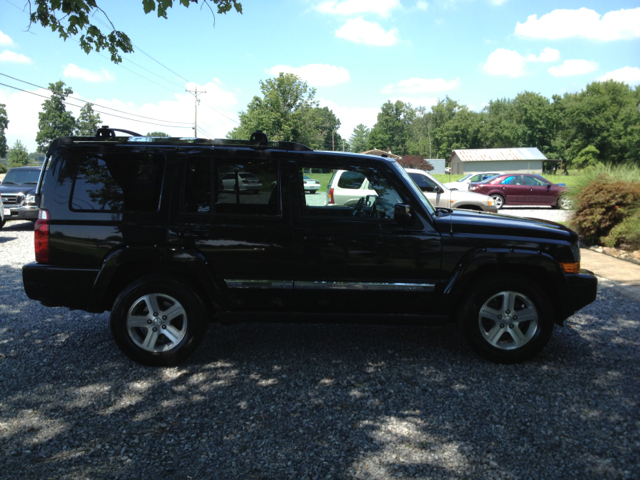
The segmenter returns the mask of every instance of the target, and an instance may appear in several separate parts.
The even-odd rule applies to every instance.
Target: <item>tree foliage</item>
[[[65,99],[74,92],[71,88],[65,88],[64,82],[58,80],[58,83],[49,83],[49,89],[52,93],[50,98],[44,101],[42,105],[42,110],[39,114],[39,120],[38,124],[39,130],[36,136],[37,150],[40,152],[46,152],[50,143],[57,138],[69,136],[74,132],[75,124],[75,120],[71,113],[66,110]]]
[[[50,29],[59,35],[63,40],[80,35],[79,42],[82,49],[87,53],[107,49],[111,55],[111,60],[115,63],[120,63],[122,59],[120,53],[130,53],[134,51],[130,38],[123,32],[116,29],[109,19],[107,14],[96,0],[28,0],[30,11],[30,24],[38,24]],[[166,19],[168,9],[173,7],[174,3],[188,7],[193,3],[197,4],[199,0],[141,0],[145,14],[156,11],[158,16]],[[225,14],[233,8],[239,13],[242,13],[242,4],[235,0],[204,0],[204,4],[213,12],[210,3],[216,7],[218,14]],[[111,28],[110,32],[104,33],[92,20],[97,13],[102,13],[108,20]]]
[[[170,135],[166,133],[158,131],[152,131],[154,132],[149,132],[145,135],[148,137],[170,138]]]
[[[356,153],[361,153],[367,150],[368,140],[370,133],[370,129],[363,124],[358,124],[355,128],[349,140],[350,147],[350,151]]]
[[[74,136],[95,136],[101,122],[101,119],[99,113],[94,113],[93,106],[91,103],[86,103],[82,108],[79,116],[76,122],[74,132]]]
[[[429,109],[422,107],[414,108],[402,102],[384,104],[368,139],[368,148],[391,149],[392,153],[418,155],[429,158],[449,158],[453,149],[537,147],[548,158],[579,166],[584,163],[584,149],[592,146],[599,152],[594,158],[592,150],[590,160],[585,165],[601,162],[620,164],[630,161],[640,166],[640,118],[637,107],[640,97],[640,86],[634,89],[620,82],[608,81],[589,84],[583,92],[561,96],[555,95],[550,99],[533,92],[522,92],[512,99],[505,98],[493,100],[479,112],[471,110],[447,96]]]
[[[0,158],[6,157],[8,150],[7,139],[6,141],[5,131],[8,126],[9,121],[6,110],[6,104],[0,104]]]
[[[280,73],[278,77],[260,82],[261,97],[255,96],[249,103],[246,111],[240,113],[240,125],[227,134],[227,138],[247,139],[257,130],[262,130],[273,141],[289,141],[301,143],[315,149],[332,150],[333,148],[342,150],[342,140],[337,131],[340,126],[340,120],[326,107],[320,108],[314,99],[316,90],[310,87],[296,75],[288,73]]]
[[[8,157],[8,164],[10,168],[16,167],[27,166],[30,162],[30,158],[27,150],[20,140],[17,140],[14,144],[9,150]]]

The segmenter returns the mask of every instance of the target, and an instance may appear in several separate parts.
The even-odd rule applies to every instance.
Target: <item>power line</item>
[[[121,118],[130,121],[147,124],[165,127],[178,128],[192,128],[187,126],[173,125],[169,125],[157,123],[146,121],[138,120],[113,114],[108,112],[97,111],[97,113],[118,118]],[[16,90],[46,99],[51,99],[49,97],[42,95],[23,89],[6,84],[0,82],[0,85]],[[81,106],[64,100],[61,101],[66,105],[81,108]],[[165,121],[157,119],[153,119],[156,121],[165,122]],[[90,103],[89,101],[84,103]]]
[[[94,106],[104,109],[110,110],[127,115],[141,118],[156,121],[167,122],[163,120],[131,113],[104,106],[75,97],[71,96],[73,100],[91,104]],[[39,88],[46,90],[51,91],[50,89],[39,85],[35,84],[1,73],[0,74],[1,75],[14,80]],[[176,121],[175,123],[181,124],[190,125],[191,122],[182,122]]]

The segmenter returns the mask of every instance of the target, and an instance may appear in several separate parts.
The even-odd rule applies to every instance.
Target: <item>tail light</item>
[[[49,220],[50,218],[48,210],[40,210],[39,212],[38,219],[35,224],[34,234],[35,244],[35,250],[36,262],[41,263],[49,263]]]
[[[331,188],[328,193],[328,204],[335,204],[334,199],[334,190],[335,189]]]

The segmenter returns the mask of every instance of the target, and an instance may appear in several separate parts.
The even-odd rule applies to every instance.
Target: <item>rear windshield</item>
[[[120,153],[119,155],[104,154],[86,155],[81,159],[77,171],[71,201],[71,209],[78,211],[130,212],[150,212],[158,210],[164,169],[164,159],[158,155],[129,155]]]

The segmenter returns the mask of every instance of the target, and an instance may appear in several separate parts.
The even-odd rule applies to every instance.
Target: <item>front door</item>
[[[382,164],[378,167],[353,164],[340,160],[310,164],[300,161],[292,162],[290,166],[297,190],[297,208],[293,208],[296,253],[295,286],[296,302],[301,310],[311,310],[318,313],[415,314],[427,314],[435,311],[441,258],[441,237],[424,217],[418,214],[419,207],[405,186]],[[321,192],[331,177],[332,171],[353,176],[364,176],[371,192],[355,204],[343,205],[329,204],[325,196],[304,194],[302,181],[304,174],[321,180]],[[415,214],[411,224],[402,227],[394,219],[394,206],[400,203],[411,204]]]

